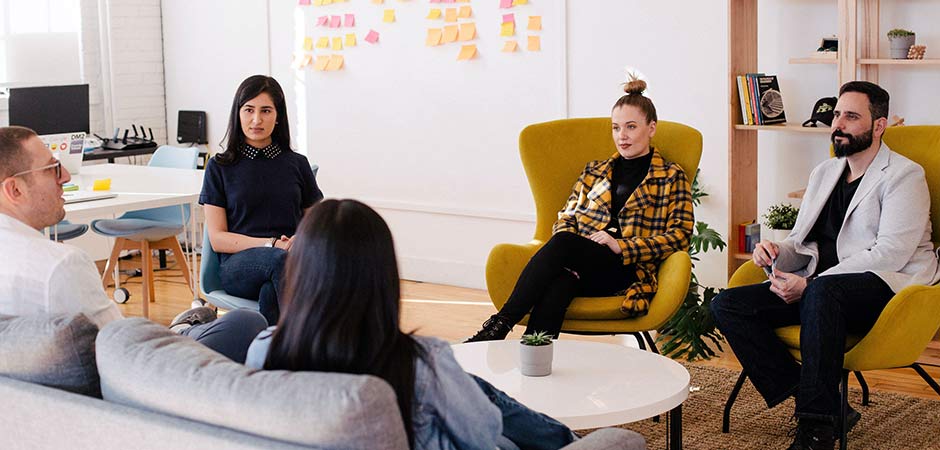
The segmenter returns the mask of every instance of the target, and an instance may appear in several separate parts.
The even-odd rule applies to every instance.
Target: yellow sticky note
[[[514,36],[514,32],[515,24],[512,22],[504,22],[501,26],[500,36],[507,37]]]
[[[428,14],[427,19],[435,20],[440,18],[442,14],[440,9],[438,8],[433,8],[431,9],[430,9]]]
[[[309,51],[313,49],[313,39],[310,37],[305,37],[303,43],[303,49],[307,51]]]
[[[426,41],[426,46],[436,46],[441,43],[442,35],[442,30],[439,28],[429,28],[428,31]]]
[[[467,5],[463,6],[462,5],[459,9],[458,17],[461,18],[471,18],[472,14],[472,10],[471,6]]]
[[[384,12],[383,18],[383,22],[390,23],[396,22],[395,21],[395,10],[393,9],[386,9]]]
[[[325,48],[329,47],[329,38],[327,37],[321,37],[317,39],[316,48]]]
[[[332,41],[332,50],[337,51],[342,50],[343,48],[343,39],[340,37],[334,37]]]
[[[472,44],[462,46],[459,54],[457,59],[458,61],[463,60],[469,60],[474,58],[476,54],[476,45]]]
[[[513,0],[513,6],[528,4],[528,0]]]
[[[110,190],[111,186],[111,178],[105,178],[103,179],[98,179],[94,180],[93,185],[93,191],[105,191]]]
[[[384,0],[372,0],[372,3],[375,4],[383,4],[384,2]]]
[[[530,51],[540,51],[540,37],[538,36],[528,36],[528,41],[527,50]]]
[[[509,41],[506,41],[503,47],[502,52],[515,52],[517,49],[518,45],[517,41],[513,40]]]
[[[353,47],[357,45],[357,41],[356,36],[354,33],[347,33],[345,39],[345,46],[348,47]]]
[[[468,3],[471,1],[469,0],[456,0],[458,4],[459,3]]]
[[[444,27],[443,36],[443,43],[447,43],[454,42],[457,40],[459,29],[457,25],[450,25]]]
[[[475,23],[464,23],[460,25],[458,41],[469,41],[475,38],[475,31],[476,33]]]
[[[330,60],[330,55],[320,55],[322,56],[317,56],[314,65],[314,70],[318,71],[322,71],[326,70],[326,68]]]
[[[331,0],[323,0],[322,3],[322,5],[328,5],[333,3],[333,1]]]
[[[458,15],[457,10],[456,8],[447,8],[445,14],[445,22],[457,22]]]
[[[315,5],[313,6],[322,6],[323,4],[323,0],[314,0],[313,4]]]
[[[528,27],[527,25],[527,30],[534,31],[538,31],[542,29],[542,25],[541,16],[529,16]]]
[[[342,55],[334,54],[329,56],[329,61],[326,67],[326,71],[334,71],[342,69],[344,62],[344,58]]]

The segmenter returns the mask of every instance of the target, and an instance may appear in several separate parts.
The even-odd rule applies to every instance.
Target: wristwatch
[[[275,237],[271,237],[264,245],[264,247],[274,247],[274,245],[277,240],[277,238]]]

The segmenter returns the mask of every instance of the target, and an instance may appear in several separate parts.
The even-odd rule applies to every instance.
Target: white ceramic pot
[[[908,53],[911,46],[915,44],[916,40],[916,35],[911,35],[909,36],[889,37],[890,51],[890,57],[893,59],[907,59]]]
[[[552,370],[553,350],[553,344],[537,346],[527,345],[520,343],[520,372],[525,376],[537,377],[550,375]]]
[[[790,234],[792,230],[787,230],[773,229],[772,232],[772,240],[775,242],[780,242],[786,239],[786,237]]]

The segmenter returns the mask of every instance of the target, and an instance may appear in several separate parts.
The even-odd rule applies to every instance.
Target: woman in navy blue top
[[[204,205],[207,231],[213,249],[221,255],[220,277],[224,290],[234,296],[258,300],[260,312],[271,325],[277,323],[279,312],[278,295],[280,274],[296,228],[305,210],[323,197],[306,157],[291,150],[289,124],[283,91],[276,80],[268,76],[256,75],[243,80],[235,95],[224,141],[224,150],[207,162],[203,189],[198,203]]]

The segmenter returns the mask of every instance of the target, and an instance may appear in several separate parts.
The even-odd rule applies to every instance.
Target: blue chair
[[[187,285],[192,286],[189,268],[179,242],[176,236],[183,232],[191,214],[190,205],[184,205],[182,209],[178,206],[172,206],[127,212],[117,219],[100,219],[91,222],[91,228],[96,233],[116,239],[112,252],[104,271],[102,282],[105,287],[109,286],[113,280],[113,272],[122,250],[139,249],[142,255],[143,275],[143,316],[149,318],[149,303],[154,301],[152,250],[169,250],[174,253]],[[187,169],[196,170],[198,149],[194,147],[184,148],[162,146],[155,151],[148,166]],[[123,292],[125,301],[127,292]]]
[[[62,242],[82,236],[88,231],[89,227],[87,224],[73,224],[67,220],[63,220],[56,225],[48,228],[48,233],[50,240]]]
[[[257,299],[253,300],[236,297],[225,292],[221,285],[220,274],[221,257],[213,249],[209,238],[208,231],[204,231],[201,260],[200,281],[200,291],[207,301],[218,308],[229,310],[244,308],[251,309],[257,311],[259,308]]]

